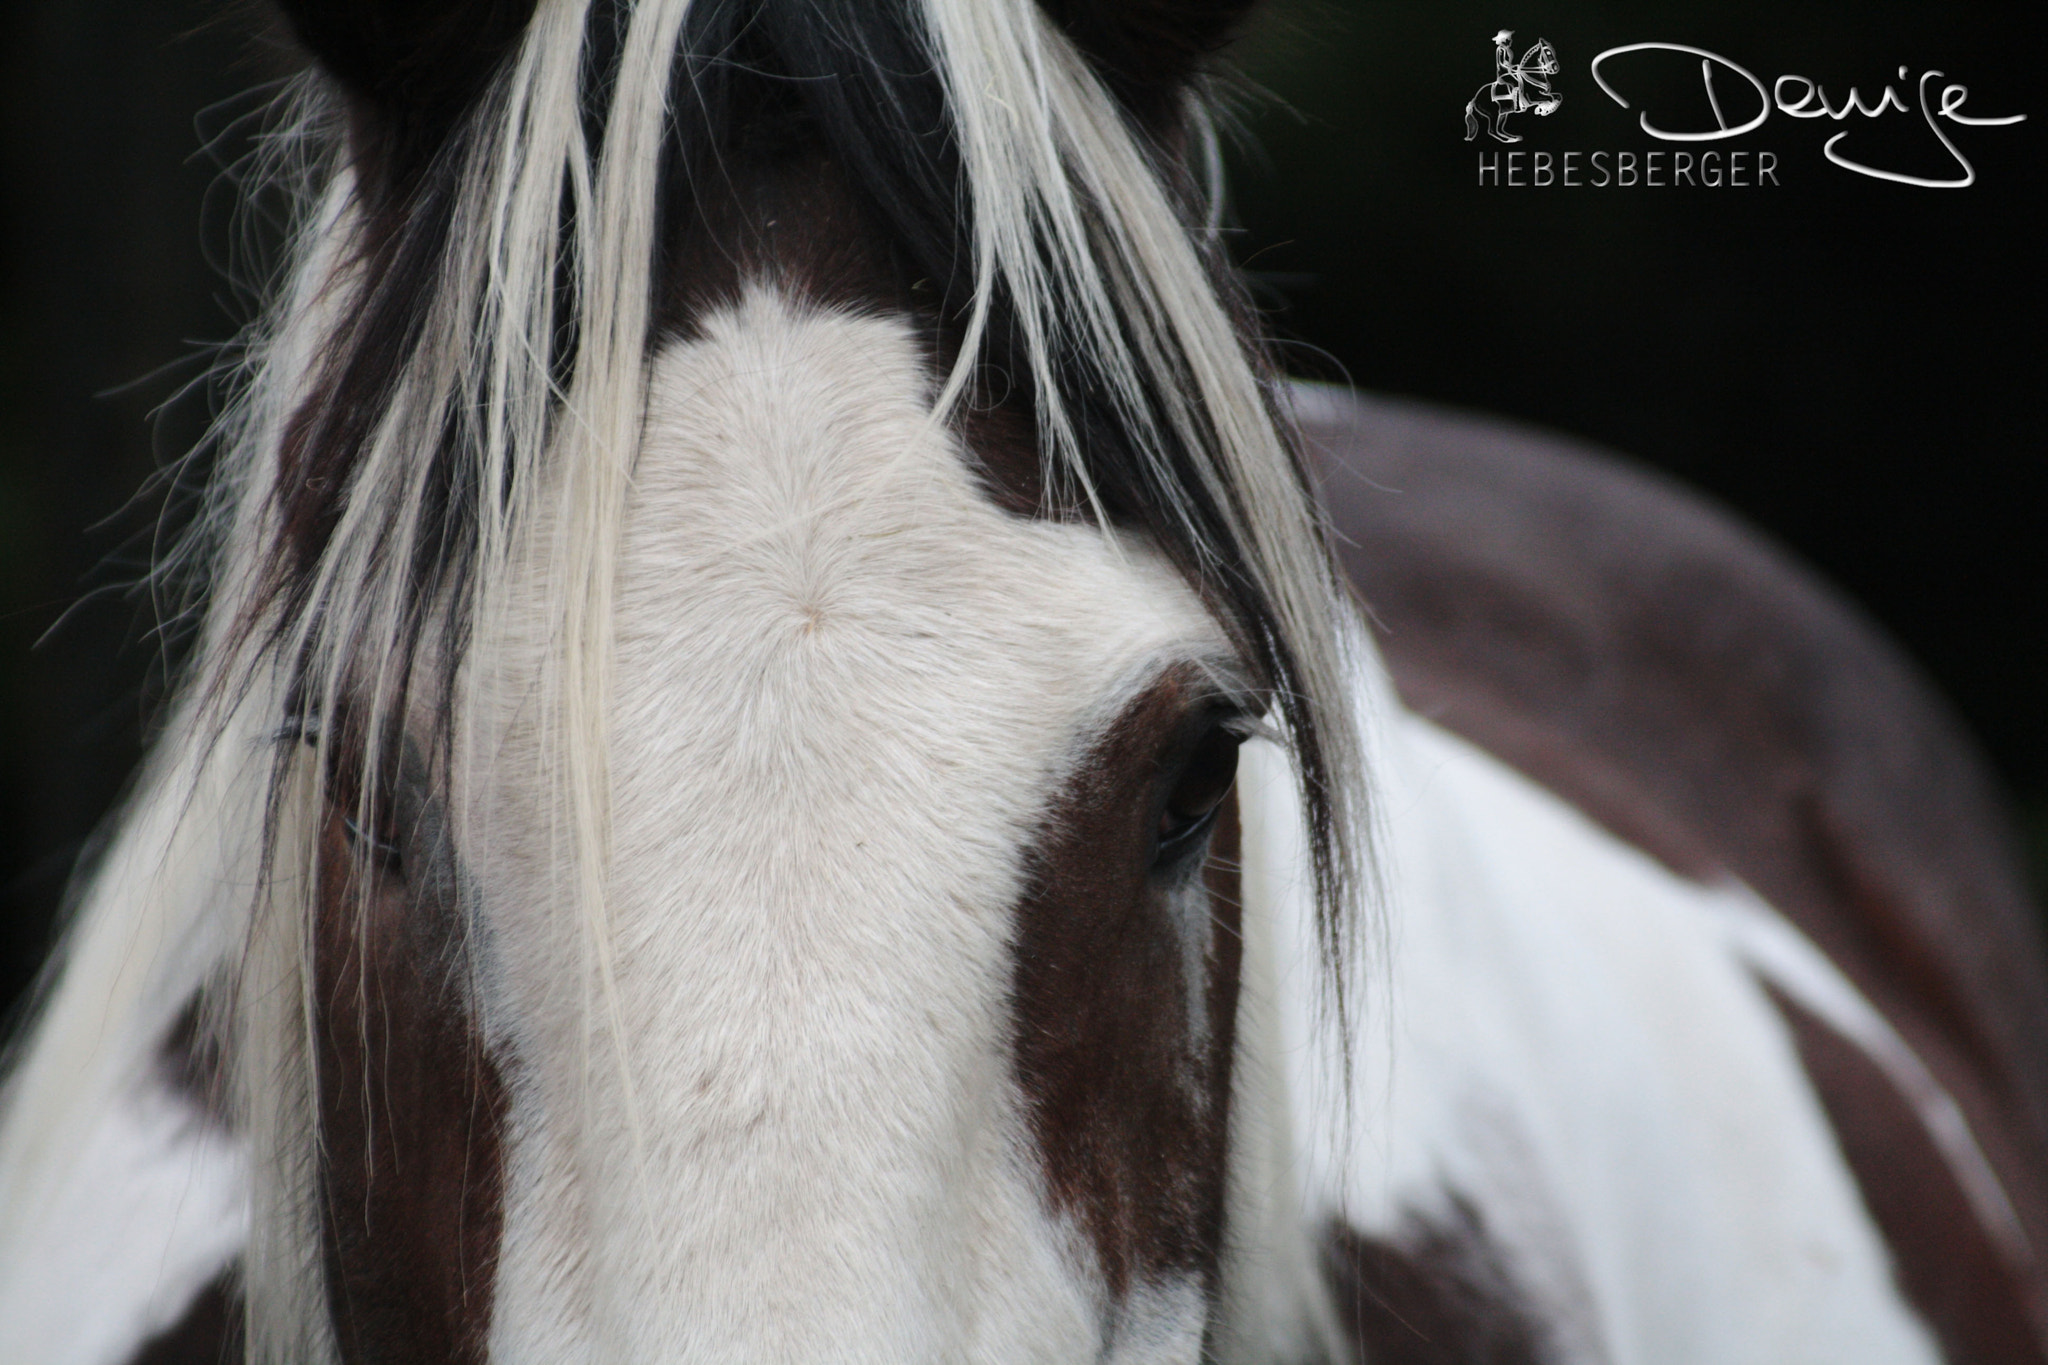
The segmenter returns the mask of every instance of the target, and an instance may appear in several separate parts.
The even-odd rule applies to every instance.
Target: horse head
[[[298,295],[281,317],[278,438],[253,460],[269,483],[239,618],[290,675],[272,806],[272,880],[235,1025],[263,1177],[248,1294],[258,1350],[355,1362],[410,1344],[438,1359],[1023,1361],[1203,1359],[1230,1290],[1240,942],[1236,754],[1249,735],[1282,733],[1294,752],[1331,905],[1344,887],[1355,740],[1337,690],[1335,581],[1228,280],[1200,234],[1202,124],[1185,93],[1242,4],[790,3],[292,0],[285,8],[324,72],[314,111],[344,133],[335,181],[309,212]]]

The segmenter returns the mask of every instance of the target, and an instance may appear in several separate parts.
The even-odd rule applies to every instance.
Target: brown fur
[[[129,1361],[129,1365],[239,1365],[244,1356],[244,1324],[242,1298],[230,1272],[213,1281],[197,1295],[178,1322],[147,1341]]]
[[[206,1001],[203,993],[196,993],[180,1011],[158,1051],[159,1073],[174,1093],[191,1106],[192,1110],[206,1123],[227,1130],[234,1126],[229,1104],[226,1056],[222,1040],[206,1018]]]
[[[1987,776],[1961,729],[1911,666],[1861,616],[1758,537],[1659,478],[1559,440],[1410,405],[1350,400],[1307,432],[1347,571],[1372,610],[1395,681],[1408,703],[1546,785],[1612,830],[1690,877],[1737,876],[1793,919],[1888,1017],[1962,1106],[2037,1247],[2048,1247],[2048,985],[2039,930]],[[1941,1258],[1955,1233],[1929,1234],[1934,1204],[1889,1222],[1905,1291],[1945,1340],[1978,1340],[1966,1319],[1982,1312],[1911,1267]],[[1872,1209],[1904,1208],[1932,1195],[1898,1154],[1857,1168]],[[2005,1286],[1982,1284],[1983,1294],[2018,1293],[2018,1312],[2041,1340],[2048,1294],[2039,1262],[2005,1265]],[[1862,1150],[1867,1106],[1840,1105],[1844,1150]],[[2037,1359],[1991,1354],[1957,1360]]]
[[[1151,838],[1164,797],[1162,765],[1172,760],[1204,698],[1194,670],[1175,670],[1136,700],[1077,765],[1074,777],[1046,819],[1029,860],[1030,886],[1018,911],[1015,972],[1016,1064],[1054,1206],[1074,1218],[1089,1237],[1114,1296],[1154,1272],[1196,1270],[1213,1282],[1222,1228],[1230,1072],[1241,944],[1238,932],[1238,830],[1233,797],[1219,818],[1200,885],[1179,892],[1206,898],[1214,924],[1207,989],[1210,1036],[1202,1048],[1191,1035],[1183,995],[1180,938],[1165,888],[1151,872]]]
[[[1803,1063],[1829,1115],[1873,1218],[1894,1250],[1897,1274],[1911,1301],[1920,1307],[1950,1361],[2036,1363],[2047,1360],[2024,1312],[2024,1288],[1977,1220],[1964,1190],[1928,1140],[1920,1119],[1882,1070],[1863,1051],[1792,1001],[1773,991],[1773,999],[1790,1024]]]
[[[344,780],[325,814],[315,941],[315,1033],[320,1115],[323,1248],[330,1310],[343,1361],[451,1365],[484,1361],[502,1216],[502,1126],[506,1102],[498,1067],[478,1036],[467,1001],[460,881],[436,806],[408,764],[385,837],[397,851],[398,863],[351,849],[343,818],[355,805]],[[357,877],[371,879],[366,904],[357,897]]]
[[[748,126],[747,151],[755,159],[742,177],[692,187],[695,198],[677,211],[666,240],[656,327],[663,336],[689,337],[696,319],[715,309],[734,305],[749,281],[769,281],[794,299],[824,308],[905,316],[925,342],[934,375],[950,372],[965,336],[963,317],[942,308],[945,284],[920,273],[893,242],[888,225],[820,144],[804,113],[781,91],[770,90]],[[1079,505],[1049,506],[1032,402],[1016,375],[985,365],[954,420],[983,491],[993,503],[1016,516],[1082,516]]]
[[[1398,1238],[1373,1239],[1341,1224],[1329,1230],[1323,1243],[1323,1263],[1340,1323],[1357,1349],[1358,1365],[1538,1365],[1556,1358],[1542,1325],[1531,1315],[1499,1249],[1491,1242],[1480,1211],[1464,1199],[1453,1197],[1448,1217],[1436,1220],[1410,1216]]]
[[[535,7],[535,0],[447,0],[431,5],[415,0],[276,0],[293,33],[305,49],[335,75],[349,97],[351,139],[359,171],[374,195],[405,199],[453,125],[484,88],[494,68],[520,37]]]

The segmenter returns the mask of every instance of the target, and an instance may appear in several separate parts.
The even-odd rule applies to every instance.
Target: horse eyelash
[[[403,855],[396,843],[364,831],[352,816],[345,814],[341,818],[347,838],[352,845],[367,852],[371,856],[393,867],[400,865]]]
[[[294,715],[286,718],[269,736],[270,742],[275,745],[298,744],[317,746],[326,735],[320,717],[304,715]]]
[[[1241,741],[1262,740],[1284,746],[1286,741],[1281,731],[1267,718],[1267,712],[1241,709],[1219,721],[1222,728],[1238,737]]]

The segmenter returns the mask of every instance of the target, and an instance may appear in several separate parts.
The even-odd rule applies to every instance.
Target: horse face
[[[548,642],[507,626],[500,689],[455,774],[468,892],[483,928],[479,995],[505,1085],[503,1227],[490,1338],[492,1360],[1194,1360],[1200,1352],[1220,1239],[1237,950],[1231,769],[1250,698],[1223,635],[1181,578],[1139,540],[1000,510],[976,480],[957,436],[930,420],[931,368],[903,320],[815,309],[757,285],[658,355],[622,546],[610,710],[611,856],[606,943],[596,952],[547,865],[555,814],[532,790],[533,680]]]
[[[533,545],[465,639],[462,712],[423,720],[431,761],[393,764],[392,829],[352,827],[347,781],[335,782],[323,866],[377,879],[323,888],[314,993],[326,1313],[345,1360],[1197,1360],[1219,1290],[1237,981],[1235,747],[1267,699],[1184,572],[1142,536],[1046,506],[1032,417],[1021,401],[938,420],[933,400],[957,326],[874,219],[872,201],[786,111],[738,129],[660,242],[645,418],[608,574],[606,677],[552,671],[560,599],[546,547],[590,533],[586,525],[522,524]],[[361,209],[399,223],[436,184],[436,152],[489,72],[464,44],[510,53],[522,7],[470,0],[427,22],[404,6],[299,0],[287,9],[348,94]],[[1209,0],[1172,8],[1046,5],[1141,124],[1176,118],[1186,73],[1243,5]],[[601,764],[603,851],[566,873],[564,797],[548,765],[568,747]],[[600,720],[591,734],[556,735],[561,687],[587,687]]]

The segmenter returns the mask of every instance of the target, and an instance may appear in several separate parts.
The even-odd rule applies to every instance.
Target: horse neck
[[[68,1188],[93,1175],[78,1164],[109,1115],[161,1064],[160,1049],[175,1020],[234,950],[248,905],[221,889],[255,885],[267,751],[250,720],[268,698],[252,698],[223,722],[209,722],[189,700],[172,719],[84,892],[62,949],[62,972],[8,1078],[0,1118],[0,1284],[18,1280],[9,1269],[61,1242],[65,1230],[43,1225]]]

